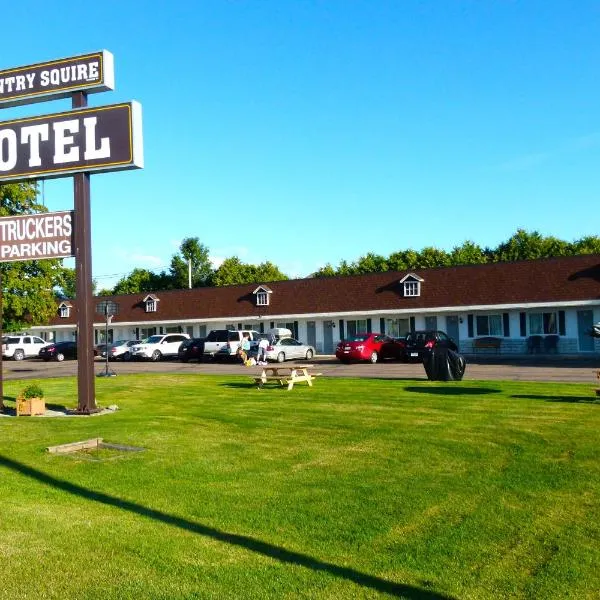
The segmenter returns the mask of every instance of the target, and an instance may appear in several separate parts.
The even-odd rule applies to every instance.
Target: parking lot
[[[597,383],[596,373],[600,368],[600,358],[596,357],[588,359],[559,357],[536,359],[529,357],[518,357],[507,359],[468,361],[464,378],[468,380],[504,380]],[[325,377],[361,377],[403,379],[427,379],[422,364],[406,364],[392,361],[374,364],[367,363],[343,364],[332,356],[314,357],[311,361]],[[117,361],[108,363],[108,370],[116,375],[131,373],[197,373],[227,375],[247,375],[260,367],[247,368],[238,363],[193,362],[185,363],[173,360],[157,362],[125,362]],[[77,361],[47,362],[37,359],[15,361],[3,359],[2,370],[4,379],[44,378],[77,375]],[[96,358],[95,365],[96,374],[104,373],[106,369],[105,361]]]

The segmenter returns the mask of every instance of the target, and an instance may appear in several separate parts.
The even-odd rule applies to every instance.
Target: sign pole
[[[93,333],[91,235],[90,180],[90,174],[86,172],[74,174],[75,247],[76,267],[77,328],[78,364],[78,413],[90,413],[96,410],[94,370],[93,365]],[[87,94],[83,92],[75,92],[72,96],[72,105],[74,109],[87,107]]]

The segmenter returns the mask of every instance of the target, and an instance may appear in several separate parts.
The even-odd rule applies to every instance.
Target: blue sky
[[[114,92],[90,95],[90,106],[137,99],[143,106],[145,169],[92,176],[93,277],[105,288],[136,267],[165,269],[183,237],[198,237],[216,262],[233,255],[250,264],[270,260],[291,276],[305,276],[328,262],[351,261],[369,252],[387,255],[400,249],[433,246],[449,250],[467,240],[494,247],[521,227],[570,241],[599,233],[600,157],[600,1],[526,1],[242,0],[62,2],[33,1],[3,7],[0,69],[106,49],[114,54],[116,87]],[[46,181],[43,196],[50,211],[73,208],[71,179]],[[0,111],[0,121],[20,113],[44,114],[70,107],[68,99]]]

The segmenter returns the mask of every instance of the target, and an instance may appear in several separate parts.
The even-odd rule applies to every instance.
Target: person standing
[[[257,363],[263,366],[267,365],[267,349],[269,345],[269,341],[266,337],[262,337],[259,342],[258,347]]]

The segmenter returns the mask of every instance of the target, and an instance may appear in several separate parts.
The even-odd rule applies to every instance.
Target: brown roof
[[[503,263],[388,272],[342,277],[309,278],[267,283],[273,293],[269,295],[270,305],[256,307],[253,293],[258,283],[228,286],[165,291],[156,291],[159,302],[157,312],[146,313],[143,300],[149,293],[95,298],[94,302],[113,300],[119,304],[119,314],[114,317],[113,324],[121,322],[157,322],[193,319],[242,319],[246,317],[268,317],[272,315],[292,315],[328,313],[410,310],[487,305],[542,303],[561,303],[573,301],[600,301],[600,254]],[[409,273],[414,273],[423,279],[420,297],[403,297],[400,280]],[[73,302],[70,318],[53,318],[51,325],[76,324],[77,301]]]

